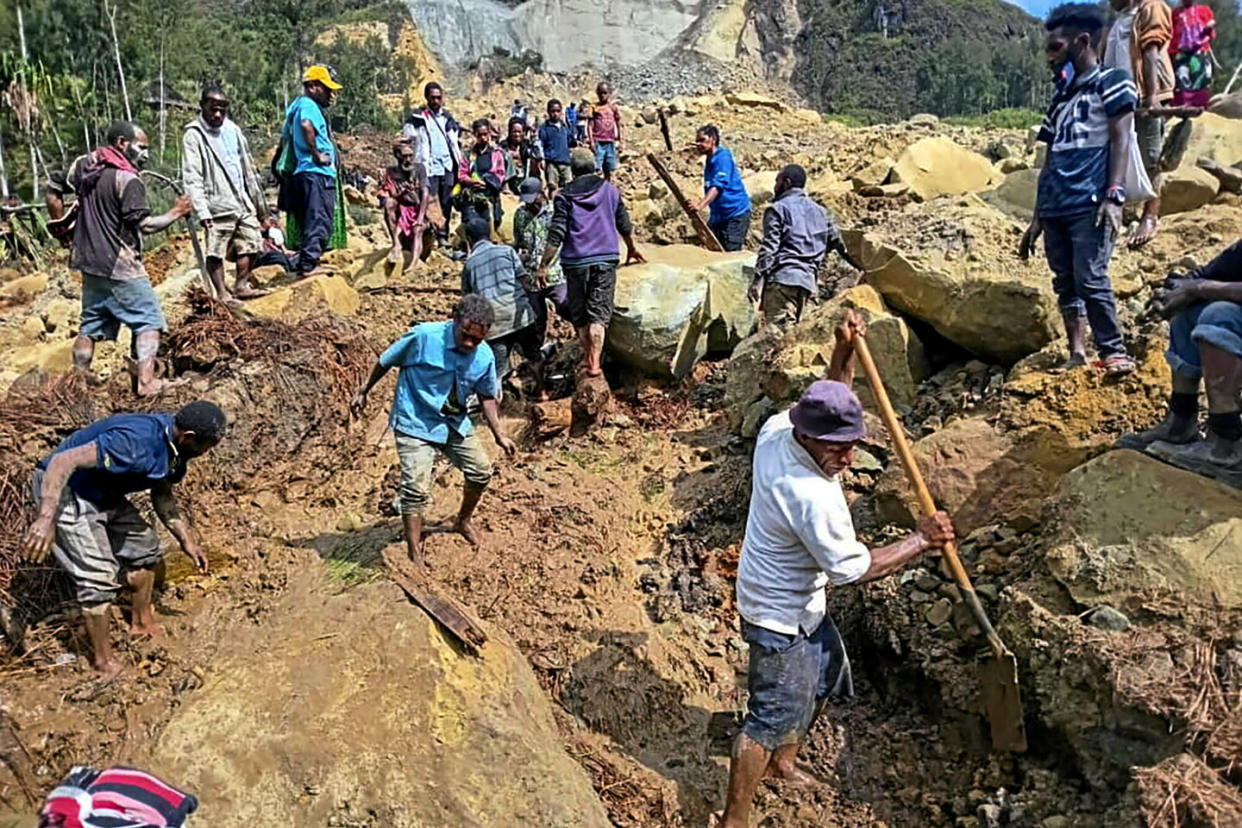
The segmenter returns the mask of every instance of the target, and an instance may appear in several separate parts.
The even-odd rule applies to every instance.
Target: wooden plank
[[[405,591],[409,598],[449,631],[467,650],[476,655],[487,642],[486,634],[459,603],[438,591],[408,558],[402,549],[391,547],[384,551],[383,558],[391,578]]]
[[[688,217],[703,246],[712,251],[723,252],[723,247],[698,213],[689,202],[667,170],[654,153],[648,153],[647,158]]]

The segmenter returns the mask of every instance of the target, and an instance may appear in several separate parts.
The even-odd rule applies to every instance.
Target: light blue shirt
[[[305,94],[295,99],[287,110],[284,130],[292,137],[297,163],[295,173],[313,172],[335,178],[335,148],[329,137],[329,129],[323,111],[317,103]],[[326,153],[332,163],[321,165],[316,163],[311,147],[307,144],[300,125],[303,120],[309,120],[316,132],[315,143],[315,151]]]
[[[498,387],[494,355],[489,345],[482,344],[470,351],[458,350],[455,338],[453,321],[418,324],[379,356],[379,363],[386,368],[400,368],[389,424],[396,432],[436,443],[446,443],[453,434],[464,438],[474,427],[465,411],[465,402],[473,393],[484,399],[497,397]]]

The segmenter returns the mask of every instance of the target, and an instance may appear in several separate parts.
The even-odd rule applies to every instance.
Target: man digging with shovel
[[[920,519],[916,532],[893,544],[871,550],[857,540],[839,476],[854,460],[856,443],[866,435],[861,404],[852,391],[855,341],[866,332],[863,318],[851,310],[838,327],[827,380],[813,383],[794,407],[769,419],[759,434],[754,454],[752,495],[737,580],[737,597],[743,636],[749,646],[747,715],[733,749],[726,806],[717,824],[729,828],[748,827],[752,799],[762,777],[777,777],[800,787],[817,784],[795,761],[800,744],[829,698],[852,696],[851,672],[843,641],[826,609],[825,586],[861,583],[889,575],[930,549],[940,549],[955,538],[948,516],[941,511]]]

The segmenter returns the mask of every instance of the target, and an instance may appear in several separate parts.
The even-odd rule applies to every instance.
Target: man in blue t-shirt
[[[337,157],[325,111],[333,103],[336,92],[342,88],[329,67],[317,63],[306,70],[303,81],[304,93],[293,101],[286,112],[281,141],[292,143],[296,166],[282,193],[282,208],[288,210],[297,222],[300,234],[299,254],[296,261],[299,275],[308,276],[318,269],[320,258],[327,248],[333,230],[337,198]]]
[[[216,404],[201,400],[183,407],[176,415],[121,413],[74,432],[36,466],[33,491],[39,512],[23,540],[23,551],[28,562],[41,563],[50,552],[71,577],[92,649],[92,667],[109,678],[123,670],[111,651],[108,609],[124,586],[134,592],[130,630],[134,636],[159,636],[162,631],[155,621],[152,599],[156,567],[163,558],[159,537],[128,499],[127,494],[150,489],[153,509],[200,572],[207,572],[208,561],[193,530],[181,514],[171,488],[184,477],[188,461],[207,452],[223,438],[227,419]]]
[[[704,170],[704,197],[694,204],[696,211],[710,207],[709,227],[725,251],[740,251],[744,247],[752,216],[751,201],[730,150],[720,146],[720,133],[714,125],[700,127],[696,134],[696,148],[706,158]]]
[[[517,446],[505,435],[498,417],[498,382],[493,351],[485,343],[496,316],[488,300],[477,294],[468,294],[458,301],[450,321],[418,324],[380,355],[368,379],[350,406],[354,416],[359,418],[367,405],[369,392],[393,367],[400,369],[389,423],[395,434],[401,476],[396,504],[402,516],[410,560],[426,569],[427,565],[422,553],[423,514],[430,501],[433,468],[436,454],[443,454],[464,473],[465,481],[460,510],[451,528],[475,547],[480,539],[470,519],[494,472],[467,412],[468,398],[477,394],[486,421],[498,446],[511,457]]]
[[[1020,243],[1019,256],[1027,260],[1041,234],[1069,341],[1069,355],[1064,370],[1087,364],[1086,327],[1089,322],[1100,361],[1094,364],[1110,374],[1134,371],[1135,363],[1127,354],[1117,317],[1115,299],[1108,274],[1108,263],[1122,225],[1122,210],[1126,200],[1124,181],[1129,161],[1132,125],[1137,98],[1135,85],[1125,71],[1100,67],[1096,53],[1104,21],[1098,8],[1088,4],[1067,4],[1054,9],[1046,23],[1045,53],[1059,85],[1041,127],[1039,138],[1048,144],[1047,158],[1039,178],[1035,214]]]

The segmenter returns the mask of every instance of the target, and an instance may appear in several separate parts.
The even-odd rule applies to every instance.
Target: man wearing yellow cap
[[[300,275],[305,276],[316,270],[333,230],[337,199],[336,151],[325,114],[341,85],[335,78],[330,67],[318,63],[307,68],[303,80],[304,94],[293,101],[286,112],[282,136],[282,148],[292,148],[292,152],[281,155],[286,168],[280,172],[292,174],[285,177],[281,193],[281,207],[292,215],[300,232],[300,244],[296,267]]]

